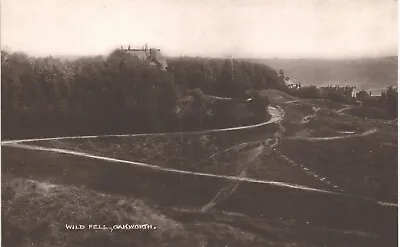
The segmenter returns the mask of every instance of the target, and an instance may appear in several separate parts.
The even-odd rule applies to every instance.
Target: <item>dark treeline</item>
[[[169,66],[175,78],[175,82],[180,85],[186,88],[198,88],[207,94],[230,97],[240,97],[244,96],[244,92],[249,89],[261,89],[270,88],[281,89],[285,88],[283,81],[279,78],[276,71],[265,65],[252,63],[239,60],[220,59],[194,58],[184,57],[168,60]]]
[[[163,72],[120,50],[116,50],[107,56],[85,57],[74,60],[68,60],[49,57],[41,58],[31,57],[21,53],[10,53],[2,51],[1,61],[2,89],[2,139],[64,135],[174,131],[224,126],[265,119],[265,111],[261,111],[261,100],[256,100],[245,105],[234,101],[221,103],[209,103],[206,94],[243,99],[251,95],[251,89],[272,88],[281,88],[282,84],[275,71],[266,66],[237,61],[232,65],[231,60],[194,58],[177,58],[169,60],[169,71]],[[236,110],[225,110],[241,108],[245,113],[245,121],[241,121]]]

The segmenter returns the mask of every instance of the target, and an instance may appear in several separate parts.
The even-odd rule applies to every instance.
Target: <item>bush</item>
[[[318,98],[319,96],[318,89],[314,86],[305,86],[307,87],[302,87],[295,91],[295,95],[301,98]]]

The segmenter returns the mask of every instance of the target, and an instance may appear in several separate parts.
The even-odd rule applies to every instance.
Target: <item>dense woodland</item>
[[[244,122],[236,114],[237,101],[210,103],[206,95],[215,95],[241,99],[255,95],[251,90],[255,89],[274,88],[281,89],[284,85],[275,71],[268,66],[241,61],[234,61],[219,59],[191,58],[176,58],[168,60],[169,68],[167,72],[163,72],[143,62],[121,50],[116,50],[107,56],[87,57],[71,60],[48,57],[32,57],[22,53],[9,53],[3,50],[1,55],[2,125],[2,138],[37,137],[62,135],[128,133],[189,130],[216,127],[224,127],[228,124],[244,124],[245,122],[265,120],[265,103],[255,97],[254,101],[245,106],[245,111],[250,111]]]

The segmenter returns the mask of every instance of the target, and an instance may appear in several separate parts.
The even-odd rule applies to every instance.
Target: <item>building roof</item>
[[[146,45],[146,47],[142,49],[132,49],[129,47],[126,49],[122,48],[122,49],[130,54],[135,56],[144,61],[146,61],[150,62],[150,64],[159,66],[161,70],[165,71],[168,67],[168,65],[166,59],[161,53],[160,49],[152,48],[148,49]]]

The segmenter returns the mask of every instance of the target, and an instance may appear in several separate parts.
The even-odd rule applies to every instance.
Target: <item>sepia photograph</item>
[[[398,0],[55,0],[1,0],[1,246],[8,247],[350,247],[397,247],[398,241]]]

